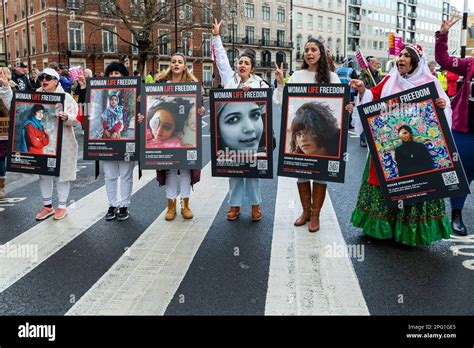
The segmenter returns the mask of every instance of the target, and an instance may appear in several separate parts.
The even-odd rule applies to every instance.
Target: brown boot
[[[319,219],[320,215],[320,211],[323,205],[325,199],[326,191],[326,184],[321,184],[313,183],[312,200],[311,212],[310,223],[308,227],[309,232],[317,232],[320,228],[320,221]]]
[[[190,208],[189,207],[189,198],[181,198],[181,213],[185,220],[186,219],[191,219],[193,218],[193,214]]]
[[[236,220],[237,218],[240,214],[240,207],[230,207],[227,213],[227,220],[232,221]]]
[[[168,199],[168,209],[165,216],[165,220],[169,221],[174,220],[174,219],[176,215],[176,199]]]
[[[263,216],[261,210],[261,206],[259,205],[252,205],[252,221],[259,221],[261,220]]]
[[[299,195],[302,207],[303,207],[303,211],[299,218],[294,222],[294,226],[299,226],[303,225],[310,220],[311,210],[311,183],[309,180],[308,182],[298,183],[297,182]]]
[[[6,179],[2,178],[0,180],[0,199],[4,198],[6,195],[4,190],[5,184],[5,180]]]

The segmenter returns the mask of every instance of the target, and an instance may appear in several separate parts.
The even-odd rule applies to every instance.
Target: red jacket
[[[40,130],[35,127],[31,124],[26,125],[26,139],[29,153],[36,154],[43,154],[43,148],[49,144],[49,136],[44,130]]]

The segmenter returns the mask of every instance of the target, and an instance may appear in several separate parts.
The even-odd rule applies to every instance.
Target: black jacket
[[[17,85],[17,90],[23,92],[32,90],[28,77],[22,74],[18,74],[15,70],[12,75],[12,79]]]
[[[434,169],[432,160],[429,152],[424,145],[424,144],[413,141],[404,143],[395,149],[395,160],[397,164],[399,172],[399,176],[403,176],[411,174],[415,174]]]

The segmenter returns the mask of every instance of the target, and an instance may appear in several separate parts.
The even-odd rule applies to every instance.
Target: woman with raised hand
[[[314,38],[310,38],[306,43],[304,47],[304,60],[300,70],[293,73],[287,83],[315,83],[319,84],[328,83],[341,83],[337,74],[333,71],[325,48],[322,42]],[[315,232],[319,230],[320,226],[319,215],[325,199],[327,183],[313,180],[313,186],[311,191],[311,181],[306,179],[298,179],[297,183],[300,200],[303,208],[303,212],[294,223],[295,226],[302,226],[308,221],[310,222],[308,228],[309,232]],[[282,69],[276,65],[275,75],[278,85],[277,89],[275,89],[273,99],[276,104],[282,104],[283,92],[285,84]]]
[[[11,73],[9,69],[5,67],[0,67],[0,118],[8,118],[10,106],[13,95],[12,87],[15,84],[11,80]],[[6,196],[5,190],[6,170],[6,157],[8,146],[8,139],[0,140],[0,200]]]
[[[269,88],[268,84],[259,77],[253,73],[256,62],[255,56],[252,51],[246,50],[239,58],[235,72],[232,68],[230,64],[220,36],[220,28],[222,24],[222,19],[219,23],[216,19],[212,26],[212,44],[216,57],[216,62],[223,87],[227,89],[242,89],[246,91],[253,88]],[[229,178],[229,203],[230,207],[227,213],[227,220],[232,221],[236,220],[240,214],[241,206],[249,203],[252,207],[252,221],[258,221],[262,219],[261,201],[262,203],[260,181],[258,178]]]
[[[459,19],[453,18],[448,21],[443,21],[440,30],[436,32],[435,57],[440,66],[447,71],[464,77],[462,85],[452,100],[453,118],[452,132],[469,184],[474,180],[474,72],[474,57],[460,58],[449,56],[448,49],[448,31]],[[462,220],[462,212],[467,195],[463,195],[450,198],[452,211],[451,219],[454,233],[463,236],[467,235],[467,229]]]
[[[167,147],[184,146],[181,141],[180,137],[193,105],[181,98],[174,98],[173,101],[163,102],[153,106],[149,109],[150,127],[147,131],[147,143],[151,143],[151,147]],[[200,169],[173,169],[169,170],[157,170],[157,179],[160,185],[165,187],[168,205],[167,211],[165,215],[165,220],[170,221],[175,219],[176,212],[177,199],[180,195],[181,213],[184,219],[189,219],[193,218],[193,213],[189,206],[189,200],[192,186],[200,180]],[[197,82],[199,81],[187,68],[185,56],[180,53],[174,53],[171,57],[171,64],[169,68],[157,74],[155,78],[155,83],[174,83]],[[203,116],[205,111],[204,106],[200,106],[197,110],[199,115]],[[185,111],[185,117],[180,116],[178,111],[182,106]],[[144,119],[143,115],[139,114],[138,121],[142,123]]]
[[[443,199],[432,200],[410,205],[405,205],[401,208],[390,208],[386,206],[374,166],[369,155],[363,177],[356,207],[352,214],[351,222],[356,227],[363,229],[364,234],[379,239],[393,239],[398,242],[411,246],[426,245],[441,239],[449,238],[451,231],[451,227],[445,211],[445,204]],[[376,86],[369,90],[361,80],[352,80],[351,84],[358,92],[356,99],[356,106],[404,91],[431,82],[435,83],[440,98],[436,99],[435,104],[439,107],[445,109],[445,114],[449,125],[451,126],[451,109],[449,100],[437,78],[432,75],[429,69],[421,45],[411,44],[404,47],[397,58],[396,67]],[[356,119],[356,130],[362,128],[360,119]]]

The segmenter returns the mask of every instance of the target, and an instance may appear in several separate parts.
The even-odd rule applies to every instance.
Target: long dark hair
[[[316,83],[330,83],[330,69],[326,52],[325,48],[322,42],[314,38],[310,38],[305,44],[305,48],[308,43],[314,43],[318,46],[320,53],[320,58],[318,61],[316,68]],[[309,66],[304,59],[301,68],[306,70]]]
[[[296,115],[291,124],[290,131],[291,129],[290,152],[303,154],[303,152],[297,144],[296,135],[297,131],[305,130],[312,138],[316,139],[317,148],[325,148],[332,155],[337,155],[338,147],[338,142],[333,140],[338,137],[339,130],[337,122],[329,105],[323,103],[307,102],[298,108]]]

